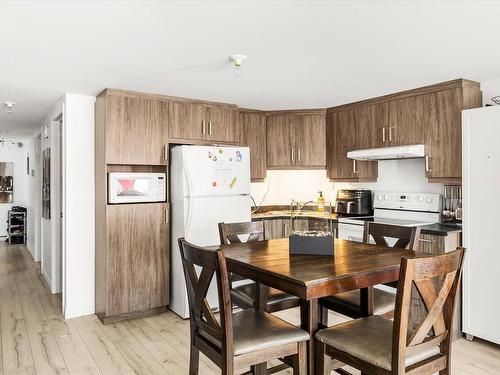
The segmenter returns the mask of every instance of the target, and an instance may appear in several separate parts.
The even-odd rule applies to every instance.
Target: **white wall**
[[[259,205],[269,187],[269,191],[263,205],[276,204],[289,204],[292,198],[299,201],[317,200],[319,190],[323,191],[326,200],[333,203],[338,189],[361,188],[376,190],[384,190],[390,192],[408,192],[441,193],[443,188],[443,184],[428,183],[424,173],[425,168],[423,159],[408,159],[404,160],[393,160],[379,161],[378,172],[379,176],[376,183],[332,183],[326,176],[326,170],[273,170],[267,171],[267,179],[261,183],[252,183],[251,188],[252,195]]]
[[[63,155],[65,176],[63,190],[65,196],[64,209],[64,229],[65,255],[63,261],[65,269],[63,275],[65,280],[63,293],[64,315],[68,318],[95,313],[94,267],[95,253],[95,243],[94,148],[94,109],[95,97],[68,94],[65,96],[64,125],[63,138],[64,142]]]
[[[0,203],[0,236],[7,236],[7,211],[14,205],[25,206],[28,210],[28,225],[27,230],[28,232],[27,245],[30,250],[33,248],[32,241],[32,224],[31,220],[32,210],[32,197],[30,189],[30,177],[27,173],[27,159],[28,153],[32,158],[33,152],[31,139],[26,137],[0,137],[6,141],[4,146],[0,146],[0,162],[13,162],[13,176],[14,188],[13,197],[14,201],[13,204],[7,203]],[[9,141],[22,142],[24,145],[21,149],[14,145],[9,145]]]
[[[496,96],[500,96],[500,79],[495,79],[497,80],[493,80],[481,82],[481,89],[483,93],[483,105],[488,104],[494,104],[491,100],[492,97]]]
[[[56,169],[57,160],[51,154],[51,185],[59,178],[58,173],[62,173],[63,178],[62,194],[63,198],[61,203],[63,215],[62,226],[62,288],[64,317],[69,318],[91,314],[95,312],[94,291],[94,260],[95,256],[94,231],[95,214],[94,209],[94,109],[95,97],[71,94],[66,94],[53,108],[42,125],[42,152],[46,147],[57,148],[57,140],[53,120],[63,113],[62,138],[62,172]],[[56,201],[61,194],[53,188],[51,194],[51,220],[42,219],[42,250],[44,261],[43,272],[48,273],[47,277],[52,281],[55,273],[60,272],[57,268],[58,262],[53,256],[57,252],[56,241],[60,224],[56,219],[59,209]],[[46,124],[49,128],[48,139],[43,138],[43,128]],[[36,183],[34,178],[32,184]]]

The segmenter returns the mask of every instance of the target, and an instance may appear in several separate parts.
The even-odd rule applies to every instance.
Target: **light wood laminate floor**
[[[59,297],[51,294],[40,273],[40,265],[34,262],[24,246],[7,246],[3,241],[0,245],[0,375],[15,374],[167,374],[177,375],[187,374],[189,349],[188,322],[169,312],[152,317],[103,326],[94,315],[64,321],[61,311],[61,301]],[[470,342],[461,339],[453,346],[453,374],[500,374],[500,347],[481,341]],[[201,357],[200,375],[220,374],[219,370],[206,357]],[[298,310],[291,310],[277,314],[294,323],[298,322]],[[339,316],[332,316],[334,323],[339,321]]]

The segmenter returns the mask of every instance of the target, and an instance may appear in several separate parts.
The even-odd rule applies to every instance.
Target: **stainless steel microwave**
[[[166,201],[166,173],[129,173],[113,172],[108,174],[108,201],[110,204],[131,203],[158,202]]]

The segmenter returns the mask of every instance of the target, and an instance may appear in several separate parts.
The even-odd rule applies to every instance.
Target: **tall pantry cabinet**
[[[95,288],[96,314],[104,324],[138,316],[143,316],[165,310],[169,300],[169,259],[168,244],[169,240],[168,209],[168,202],[149,203],[109,204],[107,194],[107,177],[109,172],[144,172],[167,173],[168,155],[168,117],[169,103],[156,97],[113,90],[105,90],[97,97],[95,116],[95,151],[96,219]]]

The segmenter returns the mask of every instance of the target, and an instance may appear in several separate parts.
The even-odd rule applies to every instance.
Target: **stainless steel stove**
[[[344,217],[339,219],[338,234],[339,238],[362,242],[363,236],[364,222],[368,221],[394,225],[411,226],[418,226],[436,223],[440,221],[441,201],[440,194],[410,193],[401,193],[375,192],[373,202],[374,213],[373,216],[356,217]]]

